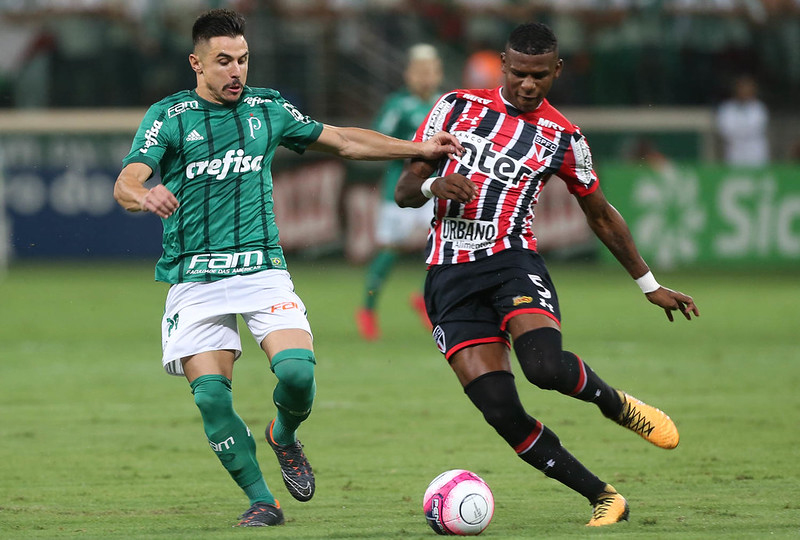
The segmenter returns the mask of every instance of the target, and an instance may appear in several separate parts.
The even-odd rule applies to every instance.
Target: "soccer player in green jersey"
[[[190,384],[210,446],[249,499],[251,507],[240,517],[239,526],[269,526],[285,522],[280,505],[268,488],[256,459],[256,445],[250,431],[233,408],[231,385],[234,362],[242,353],[236,318],[240,314],[268,358],[278,381],[272,396],[278,412],[265,431],[266,440],[276,454],[287,489],[298,501],[309,501],[315,490],[314,475],[295,432],[310,413],[315,392],[313,339],[301,299],[295,294],[278,237],[273,210],[271,164],[279,144],[299,153],[309,148],[351,159],[372,160],[417,157],[435,160],[464,151],[455,138],[443,132],[424,144],[400,140],[370,130],[336,127],[319,123],[302,114],[275,90],[246,87],[249,53],[241,14],[220,8],[199,15],[192,29],[194,48],[188,59],[198,81],[195,90],[178,92],[153,105],[144,117],[114,188],[115,199],[128,211],[150,211],[163,219],[163,253],[156,266],[155,279],[172,284],[168,292],[162,326],[163,365],[169,374],[184,375]],[[148,189],[145,184],[158,168],[163,182]]]
[[[376,229],[377,250],[368,267],[363,305],[356,311],[356,322],[360,335],[367,340],[376,340],[380,334],[376,311],[379,294],[394,265],[399,253],[412,244],[415,237],[420,238],[427,229],[433,216],[432,202],[419,208],[399,208],[394,201],[394,190],[403,168],[403,161],[399,160],[388,163],[381,185],[381,202]],[[417,44],[409,49],[407,65],[404,74],[405,87],[390,95],[382,106],[374,123],[374,128],[382,133],[402,139],[411,140],[439,96],[437,92],[443,77],[441,61],[436,49],[428,44]],[[429,325],[422,295],[418,292],[411,297],[411,305],[421,316],[425,324]]]

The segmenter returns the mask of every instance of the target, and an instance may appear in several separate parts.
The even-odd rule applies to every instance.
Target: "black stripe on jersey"
[[[491,185],[500,181],[495,179],[489,174],[482,188],[482,202],[480,206],[480,214],[475,215],[477,220],[486,221],[492,221],[497,213],[499,200],[504,191],[503,185],[496,189],[491,189]],[[486,113],[479,125],[473,132],[482,137],[487,138],[498,127],[498,123],[503,121],[503,115],[492,110],[488,109]]]
[[[549,174],[556,174],[565,160],[566,151],[570,144],[574,135],[561,132],[557,149],[551,159],[547,170]]]
[[[450,112],[450,116],[445,126],[444,125],[444,130],[449,132],[452,126],[458,119],[461,113],[467,106],[467,101],[463,100],[457,100],[457,101],[453,108]]]
[[[525,220],[530,210],[533,198],[547,174],[549,169],[543,169],[534,175],[527,183],[516,205],[518,211],[513,222],[513,228],[507,237],[512,247],[523,248],[523,243],[521,239]]]
[[[203,240],[205,251],[210,253],[210,209],[211,187],[214,176],[208,174],[204,187],[203,220]],[[210,118],[210,113],[208,109],[203,109],[205,129],[207,134],[208,155],[213,158],[215,151],[214,140]],[[211,281],[211,274],[204,274],[205,281]]]
[[[452,246],[453,245],[452,241],[446,241],[442,238],[442,244],[441,249],[442,255],[442,259],[445,263],[449,263],[453,259],[455,252]],[[460,209],[462,205],[450,200],[447,203],[448,207],[446,215],[449,217],[457,217],[460,213]]]
[[[476,215],[476,219],[482,221],[493,221],[498,209],[500,198],[504,191],[502,186],[495,189],[489,189],[492,183],[501,182],[489,176],[484,183],[482,189],[483,193],[482,198],[482,202],[480,206],[480,214]]]
[[[470,168],[461,163],[459,163],[455,171],[453,171],[464,176],[468,176],[471,170]]]
[[[477,135],[483,137],[488,137],[493,132],[500,117],[499,113],[488,108],[487,111],[477,127],[473,132]]]
[[[263,168],[261,173],[262,189],[260,190],[261,196],[261,219],[264,232],[265,243],[262,249],[266,250],[268,241],[267,208],[268,201],[266,199],[266,186],[264,186],[264,170]],[[266,103],[262,103],[261,108],[266,126],[267,132],[267,141],[272,141],[272,132],[273,130],[269,113],[269,110]],[[270,146],[266,147],[265,154],[271,151]],[[274,196],[269,202],[270,205],[274,205]],[[268,261],[269,266],[271,269],[271,261]],[[270,172],[267,168],[266,174],[270,174]],[[274,182],[272,188],[274,191]]]
[[[185,171],[187,166],[185,148],[184,149],[186,135],[183,123],[183,117],[179,115],[177,118],[179,135],[178,155],[177,158],[181,164],[181,170]],[[181,254],[185,253],[184,215],[182,210],[179,206],[175,216],[178,223],[177,228],[179,249]],[[174,190],[174,195],[181,201],[186,183],[186,178],[184,174],[181,177],[181,185]],[[179,257],[179,276],[185,276],[185,265],[186,257]]]
[[[537,130],[537,127],[527,122],[523,122],[523,127],[515,143],[508,149],[507,153],[511,158],[516,160],[524,158],[530,151]]]
[[[462,215],[463,211],[464,205],[452,200],[447,200],[447,206],[446,217],[456,218]]]
[[[238,173],[235,177],[234,208],[234,226],[233,230],[234,236],[234,245],[238,247],[240,244],[240,233],[241,191],[242,175]],[[238,134],[239,141],[238,148],[245,150],[246,140],[244,136],[244,130],[240,116],[234,111],[233,115]],[[245,155],[247,154],[246,150]]]
[[[433,247],[435,238],[435,234],[429,233],[429,234],[426,241],[426,245],[425,252],[423,253],[429,254],[433,253],[432,252]]]

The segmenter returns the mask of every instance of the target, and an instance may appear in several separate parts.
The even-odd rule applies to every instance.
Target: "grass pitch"
[[[262,439],[258,453],[267,481],[283,505],[288,524],[267,530],[230,528],[248,503],[208,448],[187,383],[161,371],[159,325],[166,286],[151,282],[152,265],[84,263],[69,265],[40,264],[14,267],[0,284],[0,538],[246,538],[348,539],[435,538],[421,514],[421,497],[430,479],[448,468],[468,468],[480,474],[494,490],[497,510],[485,538],[797,538],[800,533],[800,392],[797,272],[659,273],[660,282],[694,295],[703,314],[697,321],[668,323],[661,310],[649,305],[620,268],[553,265],[551,271],[561,296],[565,348],[575,351],[609,382],[667,411],[677,422],[683,439],[675,451],[660,450],[605,419],[593,406],[534,388],[518,377],[522,400],[529,412],[557,432],[565,445],[600,477],[615,485],[630,501],[632,521],[599,530],[586,530],[590,508],[582,498],[519,461],[471,405],[406,301],[422,281],[421,265],[404,265],[392,276],[379,306],[384,338],[375,344],[360,342],[351,319],[360,298],[364,269],[331,262],[294,263],[291,268],[298,292],[307,304],[316,339],[318,392],[315,410],[299,433],[317,475],[317,494],[310,503],[297,503],[285,492],[274,457]],[[233,390],[237,410],[258,437],[273,413],[271,397],[274,378],[248,333],[243,357],[237,364]]]

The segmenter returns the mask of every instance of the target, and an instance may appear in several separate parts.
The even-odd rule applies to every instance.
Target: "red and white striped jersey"
[[[536,239],[532,229],[534,206],[547,180],[554,175],[565,181],[570,192],[583,197],[596,190],[599,184],[597,176],[593,169],[590,149],[580,130],[545,100],[534,112],[523,113],[502,98],[499,87],[494,89],[455,90],[441,97],[418,129],[414,141],[425,141],[439,131],[446,130],[457,137],[466,150],[463,156],[443,160],[435,175],[442,176],[457,172],[471,179],[479,189],[476,199],[466,205],[443,199],[435,199],[435,214],[428,237],[427,250],[427,264],[432,265],[461,263],[477,260],[510,248],[536,249]]]

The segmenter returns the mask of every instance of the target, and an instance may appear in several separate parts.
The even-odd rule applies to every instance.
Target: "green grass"
[[[600,530],[586,530],[589,505],[580,497],[521,462],[475,411],[406,302],[423,277],[419,265],[404,265],[392,277],[380,307],[384,338],[376,344],[359,341],[351,317],[360,298],[363,269],[332,262],[295,263],[292,269],[297,290],[307,304],[316,339],[318,393],[314,413],[300,431],[317,476],[317,494],[311,503],[297,503],[285,492],[274,458],[265,443],[259,444],[259,456],[267,481],[283,504],[287,520],[285,527],[260,531],[229,528],[248,503],[206,445],[199,417],[185,381],[161,372],[159,327],[166,286],[153,283],[150,264],[72,264],[14,266],[0,286],[0,538],[298,538],[434,538],[421,513],[421,496],[430,479],[449,467],[473,469],[490,483],[496,498],[496,512],[485,538],[797,538],[800,533],[800,429],[800,379],[797,305],[800,295],[795,272],[659,274],[661,282],[694,295],[703,314],[697,321],[668,323],[661,310],[649,305],[620,268],[553,265],[551,270],[561,295],[565,347],[576,352],[609,382],[668,411],[679,425],[683,440],[674,452],[659,450],[601,417],[594,407],[520,383],[520,394],[529,412],[557,431],[564,444],[600,477],[614,484],[631,503],[631,522]],[[238,363],[233,387],[237,410],[256,433],[271,418],[273,377],[252,339],[245,335],[245,354]]]

